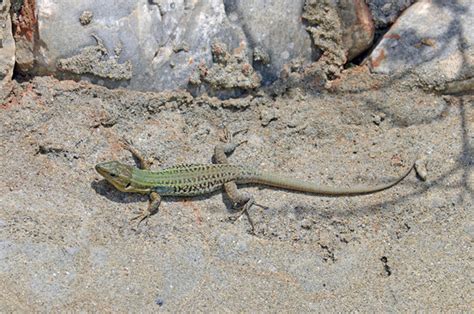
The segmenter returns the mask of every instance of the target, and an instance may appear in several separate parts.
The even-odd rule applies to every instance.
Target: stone
[[[35,49],[35,31],[37,27],[37,20],[35,14],[36,7],[34,0],[23,0],[22,5],[18,5],[18,0],[12,8],[13,13],[12,18],[13,33],[16,46],[15,55],[16,61],[16,65],[19,71],[28,74],[31,72],[34,66],[36,57],[34,53]]]
[[[400,14],[417,0],[365,0],[368,6],[374,21],[375,27],[379,29],[388,27],[389,25],[393,24]]]
[[[164,90],[187,89],[196,93],[213,92],[217,89],[229,90],[229,94],[235,95],[263,84],[269,84],[279,78],[284,65],[294,58],[300,58],[308,63],[312,62],[314,54],[310,35],[306,31],[301,16],[304,0],[290,2],[282,0],[269,2],[264,0],[252,1],[211,0],[207,1],[171,0],[138,1],[124,0],[119,7],[91,0],[77,0],[72,7],[69,1],[25,0],[15,13],[17,33],[19,70],[30,75],[49,73],[65,79],[86,80],[112,88],[121,87],[139,90]],[[224,45],[233,58],[231,70],[215,60],[216,56],[212,49],[215,43]],[[229,73],[240,73],[237,78]]]
[[[79,18],[80,23],[84,26],[90,24],[93,18],[93,13],[91,11],[86,10],[85,9]]]
[[[374,73],[404,75],[413,74],[421,85],[434,90],[458,92],[473,90],[472,74],[474,70],[474,31],[474,4],[471,0],[447,1],[440,1],[420,0],[414,4],[403,13],[392,27],[386,34],[368,58],[368,65]]]
[[[311,35],[315,46],[321,50],[321,57],[311,66],[312,68],[309,72],[316,77],[322,77],[323,81],[331,80],[338,76],[344,65],[364,51],[368,49],[372,43],[374,36],[374,28],[370,14],[366,5],[362,0],[351,1],[347,0],[342,1],[326,0],[307,0],[304,9],[303,17],[307,24],[307,30]]]
[[[124,80],[130,80],[132,77],[132,64],[129,60],[119,64],[118,59],[121,51],[120,47],[116,47],[115,51],[115,55],[111,56],[101,39],[94,35],[92,36],[97,40],[97,45],[85,47],[76,55],[69,58],[61,59],[58,61],[57,66],[58,70],[78,74],[91,74],[95,76],[117,81]]]
[[[69,1],[62,0],[56,1],[36,0],[37,38],[41,38],[40,49],[34,49],[35,68],[29,73],[38,74],[48,72],[62,78],[83,79],[112,88],[119,87],[140,90],[160,90],[186,88],[191,74],[202,63],[212,65],[211,43],[215,41],[224,42],[231,50],[240,46],[241,42],[245,42],[245,35],[229,23],[222,0],[212,0],[203,2],[189,1],[136,1],[128,0],[122,1],[120,6],[111,6],[105,3],[89,0],[78,0],[71,6]]]
[[[9,12],[10,8],[10,0],[5,0],[0,2],[0,101],[6,98],[11,89],[11,85],[10,82],[12,78],[15,62],[15,43],[13,37],[11,25],[11,21]]]
[[[228,16],[231,22],[245,33],[248,44],[254,51],[255,68],[262,74],[264,86],[268,84],[280,77],[280,73],[285,64],[287,64],[293,59],[301,59],[308,63],[312,62],[312,46],[311,37],[305,29],[305,25],[301,21],[301,16],[305,0],[288,1],[284,0],[265,1],[245,0],[224,0],[224,5]]]
[[[344,1],[340,1],[339,4],[341,12],[341,19],[343,22],[343,45],[347,52],[347,58],[349,61],[353,59],[369,48],[372,44],[374,37],[374,33],[375,31],[372,17],[366,4],[361,0],[351,1],[348,0]]]

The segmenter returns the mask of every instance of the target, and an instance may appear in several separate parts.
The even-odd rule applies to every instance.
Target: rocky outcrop
[[[474,3],[469,0],[447,1],[438,1],[420,0],[405,11],[385,35],[369,57],[368,61],[372,71],[376,73],[395,75],[409,75],[413,74],[421,85],[431,89],[449,92],[458,92],[474,90],[474,31]]]

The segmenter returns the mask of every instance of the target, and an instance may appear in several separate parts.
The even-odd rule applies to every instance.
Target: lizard
[[[257,204],[252,196],[238,191],[237,184],[255,184],[279,188],[294,191],[326,196],[352,196],[376,193],[390,188],[398,184],[410,173],[414,166],[414,161],[405,172],[395,179],[388,183],[371,186],[357,186],[349,188],[341,188],[317,185],[313,183],[296,179],[290,177],[263,171],[242,165],[230,164],[227,158],[241,143],[237,144],[230,140],[231,136],[226,132],[224,136],[225,140],[214,147],[214,164],[181,164],[154,171],[150,170],[151,161],[144,156],[126,140],[122,141],[124,148],[129,151],[138,162],[138,167],[131,166],[117,161],[109,161],[98,163],[95,167],[96,171],[118,190],[124,192],[132,192],[150,195],[148,207],[131,220],[137,219],[139,224],[157,212],[161,203],[161,196],[198,196],[211,193],[223,187],[235,207],[242,208],[238,216],[244,213],[248,214],[248,210],[254,205],[265,208],[264,206]],[[252,229],[255,229],[249,215],[248,216]]]

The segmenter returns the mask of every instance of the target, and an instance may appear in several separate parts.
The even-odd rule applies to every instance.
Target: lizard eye
[[[110,176],[113,177],[117,177],[117,174],[112,172],[111,174],[110,172]]]

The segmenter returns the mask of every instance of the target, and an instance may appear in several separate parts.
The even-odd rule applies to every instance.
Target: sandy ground
[[[106,89],[84,83],[41,78],[15,85],[12,94],[1,107],[0,260],[0,311],[22,310],[163,311],[239,312],[262,311],[337,311],[472,310],[472,259],[474,179],[474,109],[472,96],[444,96],[418,90],[406,83],[354,75],[337,84],[331,92],[321,93],[292,89],[283,95],[272,97],[261,94],[237,100],[222,101],[206,97],[193,98],[187,93],[145,93]],[[427,180],[423,181],[413,172],[399,185],[387,191],[367,196],[330,198],[252,186],[241,187],[269,209],[252,208],[251,214],[256,226],[254,235],[245,216],[236,221],[230,218],[234,212],[228,199],[220,193],[198,198],[165,198],[159,213],[137,229],[130,220],[147,202],[146,196],[117,192],[94,171],[95,163],[115,159],[132,164],[134,159],[118,145],[121,137],[126,136],[141,150],[155,157],[155,168],[181,163],[209,163],[222,125],[232,130],[249,129],[237,136],[237,140],[247,140],[230,158],[233,162],[275,171],[317,183],[345,187],[386,182],[403,172],[419,152],[420,167],[426,166]]]

